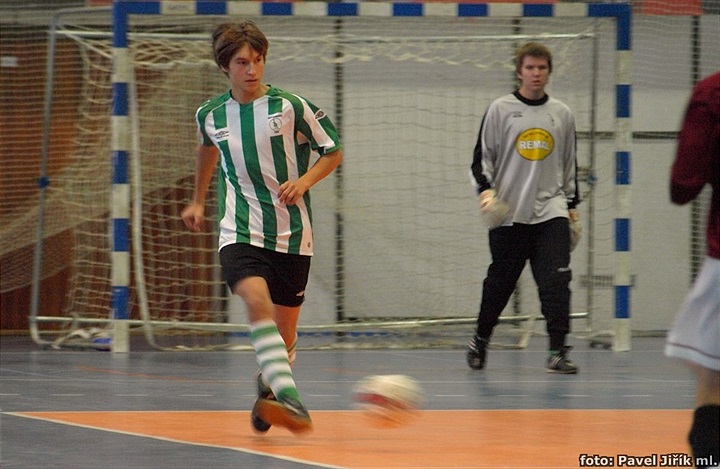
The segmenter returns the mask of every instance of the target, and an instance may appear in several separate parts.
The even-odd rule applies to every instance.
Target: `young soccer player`
[[[670,180],[670,196],[673,203],[685,204],[695,199],[706,185],[710,185],[712,192],[706,232],[707,256],[692,288],[678,314],[668,336],[665,351],[668,356],[684,359],[696,373],[697,384],[695,410],[689,440],[698,467],[716,467],[720,462],[720,71],[700,81],[696,86],[687,108],[679,138]]]
[[[483,369],[486,361],[486,349],[501,312],[505,307],[528,260],[538,287],[542,313],[546,319],[549,342],[549,353],[546,365],[548,373],[577,374],[578,368],[567,356],[566,336],[570,329],[570,251],[577,243],[581,233],[577,206],[580,201],[576,179],[576,141],[574,116],[565,104],[544,92],[552,70],[552,54],[546,46],[533,42],[519,48],[515,55],[516,77],[520,85],[514,92],[496,99],[489,107],[483,117],[470,171],[479,197],[481,215],[490,228],[489,245],[492,258],[483,287],[475,334],[468,345],[467,362],[471,369]]]
[[[300,398],[291,369],[295,356],[298,318],[305,294],[313,248],[309,189],[332,172],[340,163],[343,156],[337,132],[329,117],[320,109],[302,97],[262,82],[269,44],[267,38],[253,22],[220,24],[213,33],[212,40],[215,62],[230,81],[230,90],[202,104],[196,112],[199,138],[193,199],[182,212],[182,219],[191,230],[200,231],[203,223],[206,194],[214,172],[219,162],[219,238],[220,260],[226,281],[232,292],[242,298],[247,308],[252,343],[260,370],[257,376],[258,398],[253,408],[251,420],[255,431],[266,432],[273,425],[283,426],[296,433],[312,430],[312,421]],[[311,150],[321,156],[310,166]]]

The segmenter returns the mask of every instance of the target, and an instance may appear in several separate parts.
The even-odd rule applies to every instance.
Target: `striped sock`
[[[271,320],[256,321],[250,325],[251,341],[256,353],[256,358],[264,379],[269,385],[276,397],[281,400],[286,397],[294,398],[299,401],[299,395],[293,378],[286,347],[275,323]]]
[[[291,345],[287,348],[288,353],[288,357],[289,363],[291,367],[294,365],[296,357],[296,351],[298,339],[298,337],[296,333],[295,339]],[[269,385],[267,381],[264,376],[261,375],[261,378],[264,384],[269,387]]]

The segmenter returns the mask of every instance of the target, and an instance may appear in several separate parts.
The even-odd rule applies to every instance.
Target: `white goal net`
[[[468,171],[482,115],[492,100],[514,89],[513,53],[518,46],[533,39],[548,44],[555,56],[549,93],[568,104],[576,115],[585,240],[572,256],[574,330],[593,333],[593,314],[612,315],[613,243],[613,213],[615,102],[615,22],[596,18],[397,18],[260,16],[252,18],[271,40],[264,81],[306,97],[327,111],[340,130],[346,159],[338,171],[312,189],[316,252],[300,324],[305,346],[416,346],[464,344],[472,333],[480,299],[481,284],[489,261],[486,229],[481,223]],[[211,59],[210,32],[225,17],[175,15],[130,17],[128,49],[134,77],[130,95],[132,227],[130,323],[160,348],[204,348],[245,345],[246,319],[238,299],[229,297],[217,263],[215,226],[216,199],[208,200],[208,232],[199,234],[187,231],[178,215],[192,195],[196,131],[193,115],[200,103],[225,91],[229,85]],[[111,172],[112,40],[109,11],[93,10],[65,15],[54,31],[57,44],[53,65],[72,54],[78,68],[80,97],[74,118],[73,150],[46,190],[45,235],[71,232],[61,248],[72,255],[70,286],[63,310],[40,314],[34,326],[58,343],[70,343],[74,332],[94,327],[91,339],[104,344],[111,300],[110,177]],[[526,336],[539,312],[535,284],[526,271],[502,318],[507,334]]]

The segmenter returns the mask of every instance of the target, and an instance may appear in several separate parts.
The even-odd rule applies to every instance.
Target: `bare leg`
[[[289,360],[291,367],[295,361],[295,349],[297,338],[297,325],[301,308],[300,306],[295,307],[291,307],[275,305],[274,317],[280,333],[285,343],[289,356]]]
[[[697,377],[696,402],[696,407],[700,407],[704,405],[720,405],[720,371],[710,369],[696,365],[692,365]]]

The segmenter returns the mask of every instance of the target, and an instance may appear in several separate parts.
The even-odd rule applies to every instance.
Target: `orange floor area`
[[[405,426],[393,429],[376,429],[357,411],[316,411],[312,413],[315,429],[310,435],[297,437],[285,430],[274,428],[264,435],[256,435],[250,428],[248,411],[194,411],[86,412],[17,412],[18,415],[66,424],[200,445],[214,446],[270,455],[285,459],[335,467],[360,468],[561,468],[593,467],[589,458],[597,457],[612,458],[614,467],[632,467],[653,462],[634,458],[656,455],[654,467],[662,467],[661,455],[671,453],[688,453],[688,448],[684,443],[693,412],[684,410],[483,410],[437,411],[422,411],[416,420]]]

